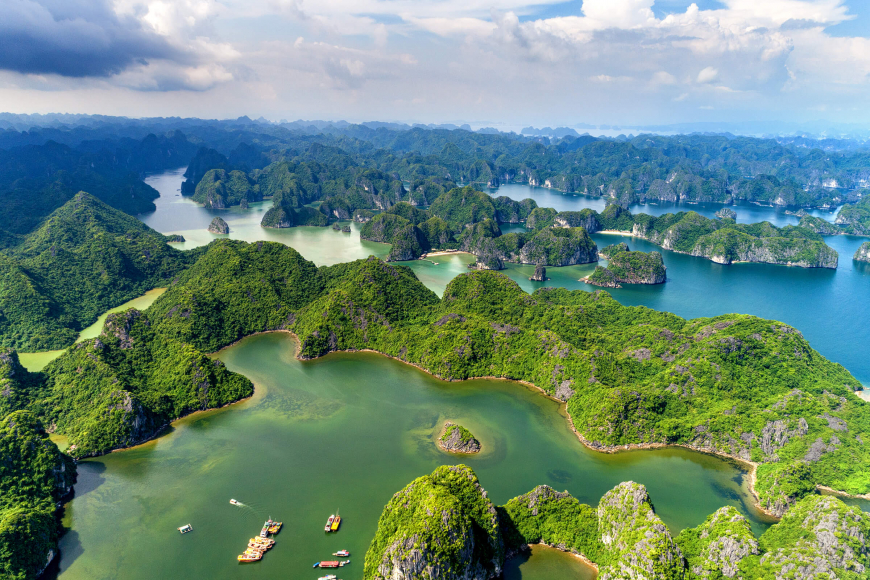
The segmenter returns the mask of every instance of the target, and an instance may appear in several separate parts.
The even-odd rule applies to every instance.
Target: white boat
[[[188,533],[188,532],[192,531],[193,528],[192,528],[191,524],[187,524],[178,528],[179,532],[182,534]]]
[[[234,499],[230,499],[229,502],[231,504],[237,506],[243,506],[244,504]]]

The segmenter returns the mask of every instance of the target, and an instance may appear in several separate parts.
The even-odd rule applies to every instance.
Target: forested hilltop
[[[410,363],[448,380],[492,375],[527,381],[565,402],[580,439],[593,448],[609,451],[627,445],[677,444],[730,456],[759,465],[757,489],[763,508],[779,515],[818,484],[857,494],[870,492],[864,473],[870,460],[864,441],[870,437],[868,406],[852,393],[862,387],[842,366],[830,362],[813,350],[798,332],[786,325],[740,314],[693,321],[639,307],[623,307],[606,293],[543,289],[529,296],[503,274],[475,271],[452,280],[441,299],[425,287],[408,268],[373,259],[318,268],[282,244],[214,241],[192,267],[179,275],[148,311],[111,315],[101,337],[76,344],[39,374],[17,373],[15,380],[31,384],[8,410],[29,409],[69,438],[74,456],[98,454],[152,436],[164,423],[193,410],[221,405],[251,394],[250,383],[203,356],[252,333],[274,329],[292,330],[300,339],[300,358],[315,358],[334,351],[372,349]]]
[[[722,507],[697,528],[687,529],[674,538],[657,514],[644,485],[625,481],[605,494],[596,507],[581,503],[570,495],[543,485],[500,506],[494,505],[470,468],[460,465],[438,467],[432,474],[418,478],[393,496],[380,517],[377,533],[366,553],[364,575],[365,580],[385,580],[393,578],[486,579],[501,577],[505,561],[534,544],[545,544],[580,556],[596,568],[600,579],[692,580],[726,578],[745,580],[863,578],[870,569],[870,550],[865,540],[870,534],[870,516],[834,497],[813,495],[803,499],[780,521],[756,539],[747,520],[732,506]]]

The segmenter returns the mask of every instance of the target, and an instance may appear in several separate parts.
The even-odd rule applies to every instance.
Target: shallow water
[[[744,474],[731,463],[703,454],[677,449],[601,454],[585,449],[570,430],[560,405],[515,382],[490,380],[443,383],[414,368],[373,353],[337,354],[304,363],[294,359],[295,341],[286,333],[271,333],[248,338],[218,354],[230,369],[250,377],[258,387],[253,399],[223,409],[197,414],[177,422],[170,433],[141,447],[82,462],[74,500],[68,504],[64,522],[72,530],[62,538],[61,578],[65,580],[115,578],[135,579],[182,578],[317,577],[310,565],[340,549],[350,549],[352,564],[340,574],[346,580],[362,577],[363,555],[373,537],[380,512],[394,492],[440,465],[464,462],[473,468],[494,502],[501,504],[544,483],[594,505],[603,494],[623,480],[646,484],[660,516],[673,531],[698,524],[722,505],[734,505],[750,518],[757,533],[767,526],[750,505]],[[434,440],[446,418],[467,426],[483,444],[481,455],[458,459],[439,450]],[[274,549],[257,565],[240,565],[234,560],[269,515],[286,522]],[[519,566],[523,580],[549,579],[552,560],[580,562],[560,554],[547,554],[538,566],[537,556]],[[330,536],[321,531],[327,517],[338,509],[343,517],[342,530]],[[189,522],[195,531],[182,537],[175,529]],[[230,497],[247,504],[244,509],[229,505]]]

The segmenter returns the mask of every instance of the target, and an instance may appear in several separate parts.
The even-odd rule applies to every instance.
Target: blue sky
[[[0,30],[0,107],[13,112],[64,112],[228,118],[243,115],[281,119],[390,120],[416,122],[469,122],[477,126],[571,125],[580,123],[634,125],[713,121],[786,121],[870,125],[870,2],[859,0],[554,0],[350,0],[6,0]]]

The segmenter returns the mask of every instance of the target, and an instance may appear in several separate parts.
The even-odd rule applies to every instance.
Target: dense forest
[[[506,560],[527,550],[530,544],[545,544],[579,556],[594,566],[602,580],[633,578],[660,580],[827,578],[858,580],[870,569],[870,551],[864,539],[870,535],[870,515],[848,506],[836,497],[813,495],[800,500],[785,517],[756,539],[747,520],[733,506],[722,507],[696,528],[685,529],[675,538],[661,520],[644,485],[625,481],[606,493],[595,507],[581,503],[571,495],[542,485],[499,506],[494,505],[470,468],[462,465],[438,467],[432,474],[419,477],[393,496],[380,517],[377,532],[365,556],[365,580],[420,577],[451,580],[500,577]]]

